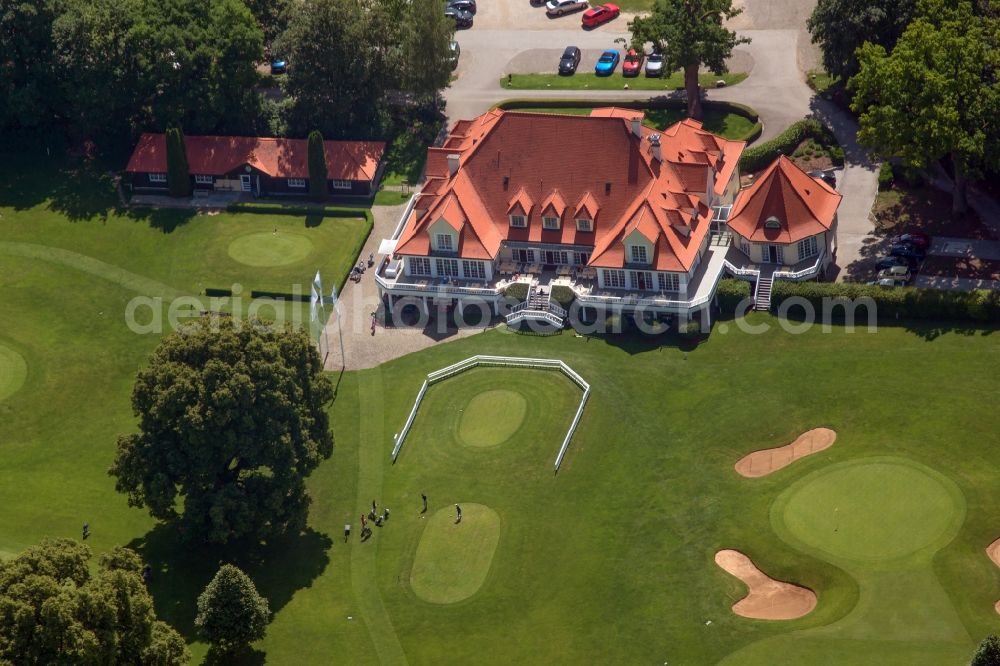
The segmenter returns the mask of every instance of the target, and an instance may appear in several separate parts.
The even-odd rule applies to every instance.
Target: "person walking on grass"
[[[457,523],[461,522],[462,518],[462,510],[459,504],[455,503],[456,517],[456,523]]]
[[[427,500],[428,499],[426,494],[422,493],[421,495],[423,506],[422,513],[426,513],[428,509]]]

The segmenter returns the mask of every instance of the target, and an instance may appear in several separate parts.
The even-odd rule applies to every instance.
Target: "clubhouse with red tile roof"
[[[299,139],[222,136],[184,136],[186,153],[193,190],[227,190],[248,192],[256,196],[308,194],[308,140]],[[370,141],[324,141],[329,195],[368,197],[377,190],[383,169],[384,142]],[[141,192],[167,191],[166,135],[146,133],[140,137],[126,168],[135,190]]]
[[[428,312],[431,305],[463,307],[474,304],[498,314],[503,291],[513,282],[526,282],[530,293],[522,311],[566,316],[549,298],[552,286],[565,285],[574,291],[581,306],[609,306],[627,313],[641,310],[656,315],[708,316],[718,281],[726,270],[743,278],[756,269],[756,275],[816,258],[813,275],[824,269],[835,246],[837,193],[784,158],[775,162],[751,187],[741,191],[738,163],[746,142],[725,139],[704,130],[700,122],[686,119],[660,132],[644,125],[642,111],[607,107],[584,116],[492,110],[472,120],[458,121],[441,147],[429,148],[425,184],[406,212],[377,277],[380,293],[389,307],[402,298]]]

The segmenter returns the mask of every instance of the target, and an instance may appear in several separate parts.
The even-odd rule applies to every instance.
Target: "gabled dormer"
[[[534,203],[522,186],[517,193],[508,203],[508,207],[507,212],[509,223],[512,228],[526,228],[530,220],[531,213]]]
[[[567,208],[566,204],[558,190],[554,190],[542,203],[540,207],[542,220],[542,226],[544,230],[557,230],[561,229],[564,212]]]
[[[625,262],[629,264],[642,265],[647,265],[651,263],[653,259],[653,251],[656,238],[651,238],[637,228],[624,237],[623,242],[625,250]]]
[[[454,253],[458,251],[459,241],[462,224],[457,225],[442,217],[429,225],[427,229],[429,236],[431,250],[435,252],[446,253]]]
[[[577,204],[573,213],[577,231],[580,232],[594,232],[597,218],[599,210],[599,205],[591,193],[587,190]]]

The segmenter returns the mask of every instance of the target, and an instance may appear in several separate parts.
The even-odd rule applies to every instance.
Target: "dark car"
[[[894,244],[910,244],[925,251],[931,244],[931,237],[925,233],[919,232],[911,232],[892,237],[890,242]]]
[[[447,5],[449,7],[453,7],[469,13],[475,15],[477,10],[476,4],[476,0],[448,0]]]
[[[283,58],[274,58],[270,64],[270,71],[272,75],[281,75],[286,73],[287,69],[287,61]]]
[[[473,15],[469,12],[457,8],[453,6],[448,6],[445,10],[445,16],[453,20],[455,23],[456,28],[467,28],[473,26]]]
[[[581,58],[581,50],[577,47],[568,45],[565,49],[560,59],[558,67],[558,73],[562,75],[571,75],[575,73],[580,62]]]
[[[875,265],[876,271],[888,269],[898,266],[906,267],[912,270],[916,269],[920,262],[915,257],[891,256],[887,256],[878,259]]]
[[[834,189],[836,189],[836,177],[832,171],[818,170],[809,172],[808,176],[821,180]]]
[[[891,246],[889,253],[892,256],[896,256],[909,258],[912,257],[919,261],[925,257],[925,251],[922,249],[914,245],[906,243],[902,243]]]

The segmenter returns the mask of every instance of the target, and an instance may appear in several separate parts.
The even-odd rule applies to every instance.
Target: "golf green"
[[[964,503],[959,492],[949,480],[927,467],[903,458],[861,458],[829,467],[807,476],[784,492],[772,509],[772,522],[781,523],[793,539],[834,557],[858,561],[877,561],[901,558],[932,545],[937,549],[943,545],[942,538],[950,533],[964,514]]]
[[[256,267],[267,267],[288,265],[303,261],[314,249],[313,243],[307,236],[283,229],[279,232],[261,232],[246,234],[235,239],[228,245],[228,254],[235,260],[243,264]]]
[[[4,400],[18,391],[23,385],[27,376],[27,365],[22,355],[9,347],[0,344],[0,400]]]
[[[476,395],[466,404],[459,422],[458,431],[459,439],[467,445],[475,447],[489,447],[498,445],[506,441],[516,433],[523,423],[527,410],[527,402],[521,394],[514,391],[502,389],[484,391]]]
[[[500,517],[492,508],[479,504],[462,504],[463,517],[461,522],[455,522],[455,511],[453,507],[442,508],[430,517],[419,542],[410,575],[410,584],[417,596],[426,601],[438,604],[454,603],[468,598],[475,594],[486,580],[500,536]]]

